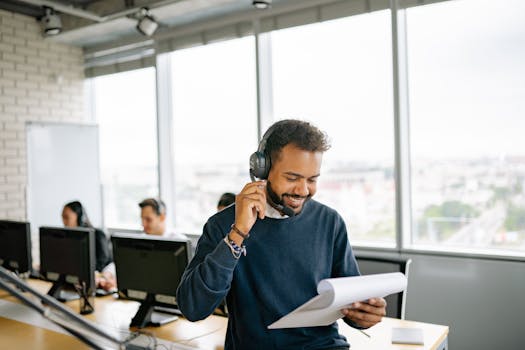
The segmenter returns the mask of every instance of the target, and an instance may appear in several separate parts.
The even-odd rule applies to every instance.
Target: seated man
[[[187,238],[184,234],[172,232],[173,231],[167,232],[166,227],[166,205],[162,200],[153,198],[148,198],[139,203],[141,210],[141,218],[144,232],[147,234],[164,236],[165,237],[177,239],[187,240]]]

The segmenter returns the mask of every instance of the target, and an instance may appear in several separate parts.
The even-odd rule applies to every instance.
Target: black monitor
[[[18,222],[14,221],[0,220],[0,266],[20,274],[30,272],[32,264],[31,253],[31,239],[30,224],[27,222]]]
[[[54,283],[48,294],[62,301],[69,300],[80,297],[84,298],[92,296],[95,291],[95,282],[94,278],[95,270],[95,230],[92,228],[70,228],[48,227],[40,227],[40,272],[43,277]],[[74,293],[67,293],[68,290]],[[88,313],[89,309],[83,312]]]
[[[129,299],[141,302],[139,309],[131,322],[130,327],[142,328],[148,325],[158,326],[176,318],[158,318],[159,314],[154,314],[154,306],[176,308],[176,291],[185,269],[190,259],[190,242],[148,235],[122,234],[115,234],[111,237],[116,270],[117,284],[120,294]]]

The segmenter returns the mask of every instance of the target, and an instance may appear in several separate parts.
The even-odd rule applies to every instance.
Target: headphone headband
[[[257,151],[253,153],[250,157],[250,176],[253,182],[255,177],[261,179],[266,179],[269,173],[271,165],[271,156],[266,150],[267,141],[278,127],[290,121],[288,120],[282,120],[275,123],[267,129],[259,143]]]
[[[258,150],[256,151],[260,152],[265,153],[265,150],[267,142],[269,138],[273,132],[276,128],[276,124],[274,124],[267,129],[260,141],[258,146]]]

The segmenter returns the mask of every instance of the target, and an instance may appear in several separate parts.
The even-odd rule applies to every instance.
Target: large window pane
[[[413,243],[441,249],[472,249],[488,251],[499,249],[525,253],[525,139],[523,135],[525,126],[525,2],[518,0],[463,0],[413,8],[407,11],[411,130],[413,217]]]
[[[105,224],[110,227],[140,227],[140,212],[137,204],[144,198],[158,195],[157,141],[156,132],[156,107],[155,68],[149,68],[140,70],[93,78],[94,111],[96,119],[100,127],[100,144],[101,176],[103,184],[103,189]]]
[[[338,210],[345,220],[352,243],[364,243],[393,245],[395,240],[395,200],[392,83],[390,16],[388,10],[327,22],[272,32],[274,111],[276,119],[296,118],[309,120],[328,133],[332,141],[332,148],[324,155],[322,173],[316,198]]]
[[[256,114],[255,52],[253,36],[174,52],[172,56],[173,116],[173,131],[175,178],[175,206],[174,211],[175,225],[178,230],[193,233],[200,233],[207,218],[215,212],[217,202],[223,192],[239,192],[249,180],[248,171],[249,155],[257,149]]]

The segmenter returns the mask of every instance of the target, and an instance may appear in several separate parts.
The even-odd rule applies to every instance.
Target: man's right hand
[[[235,202],[235,227],[244,233],[249,233],[258,217],[264,220],[267,202],[266,201],[266,180],[257,181],[248,183],[236,197]],[[238,245],[242,244],[243,238],[232,231],[230,236]]]

